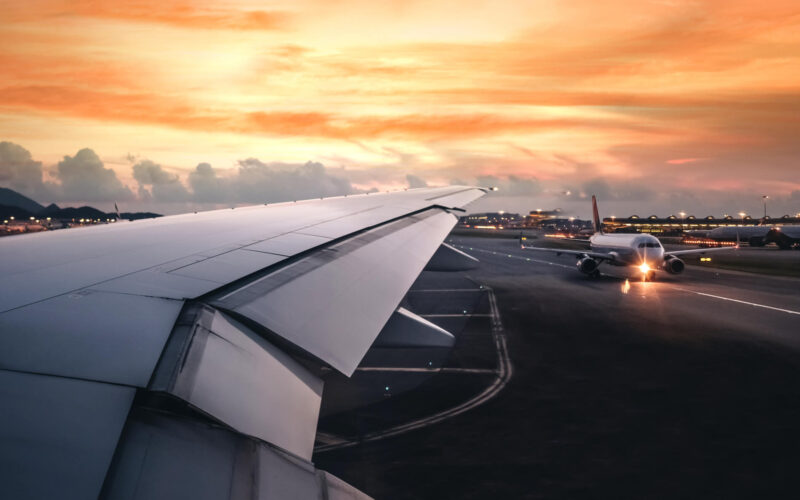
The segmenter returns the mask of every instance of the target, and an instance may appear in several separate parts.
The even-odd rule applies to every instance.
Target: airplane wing
[[[735,250],[740,247],[737,245],[735,246],[708,248],[691,249],[685,250],[669,251],[664,254],[665,258],[682,256],[696,254],[704,254],[714,252]]]
[[[0,462],[0,498],[368,498],[362,493],[311,464],[311,458],[323,386],[322,373],[330,368],[350,376],[383,328],[398,314],[398,304],[458,220],[451,212],[484,195],[484,189],[451,186],[239,208],[3,238],[0,242]],[[402,320],[415,322],[409,311]]]
[[[589,257],[598,260],[602,260],[612,262],[616,260],[616,254],[612,253],[604,253],[594,252],[590,250],[573,250],[553,248],[537,247],[521,245],[521,249],[543,251],[554,253],[558,255],[564,254],[571,255],[578,257]]]

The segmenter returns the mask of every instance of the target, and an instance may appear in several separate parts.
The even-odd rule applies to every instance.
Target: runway
[[[574,258],[520,249],[515,240],[459,237],[451,237],[451,243],[481,259],[483,265],[461,277],[493,291],[506,336],[513,374],[505,387],[489,401],[446,420],[401,435],[316,455],[316,463],[377,498],[740,498],[793,496],[797,486],[794,478],[800,462],[800,327],[800,280],[692,267],[679,276],[660,274],[657,282],[643,283],[619,268],[606,268],[599,279],[588,278],[574,269]],[[489,376],[480,374],[441,373],[404,402],[418,418],[440,404],[425,398],[448,388],[466,400],[479,390],[464,378]],[[425,272],[415,289],[441,289],[455,276]],[[479,358],[463,345],[460,360]],[[416,312],[433,315],[454,314],[446,309]],[[473,322],[487,321],[478,315],[490,312],[478,307]],[[441,293],[453,301],[460,292]]]

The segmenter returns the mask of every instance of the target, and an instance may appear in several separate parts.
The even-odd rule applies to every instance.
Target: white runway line
[[[355,370],[357,371],[372,372],[402,372],[447,373],[465,373],[488,374],[493,374],[497,373],[497,370],[491,369],[467,368],[450,368],[446,367],[442,368],[428,368],[422,367],[418,368],[412,367],[360,367]]]
[[[495,297],[491,288],[484,288],[488,293],[492,319],[492,332],[498,357],[498,369],[492,372],[497,375],[492,384],[479,394],[467,401],[457,406],[420,419],[385,430],[367,434],[355,440],[321,445],[313,450],[317,453],[348,447],[367,442],[376,441],[401,434],[437,423],[468,411],[490,400],[502,390],[511,378],[513,370],[507,348],[506,339]]]
[[[489,254],[526,261],[569,269],[573,269],[573,266],[566,265],[549,261],[516,255],[505,252],[500,252],[487,250],[461,245],[452,245],[464,250]],[[558,251],[554,249],[554,253]]]
[[[491,317],[491,314],[482,314],[478,313],[470,314],[456,313],[454,314],[424,314],[418,315],[424,318],[440,318],[461,317]]]
[[[746,301],[722,296],[715,295],[683,288],[675,286],[675,289],[699,295],[711,298],[739,303],[751,306],[797,315],[800,315],[800,311],[797,311],[770,306]]]

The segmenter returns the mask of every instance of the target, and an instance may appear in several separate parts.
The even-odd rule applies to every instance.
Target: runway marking
[[[362,443],[375,441],[398,435],[438,423],[449,418],[459,415],[487,402],[499,393],[509,381],[513,373],[513,369],[508,352],[506,341],[499,312],[494,294],[491,288],[486,287],[489,298],[492,320],[492,332],[498,357],[498,369],[493,372],[497,375],[492,384],[476,396],[459,405],[424,418],[419,419],[384,430],[366,434],[353,440],[344,440],[338,443],[326,444],[316,447],[314,451],[318,453],[354,446]]]
[[[573,266],[566,265],[549,261],[516,255],[505,252],[499,252],[470,247],[463,245],[453,245],[453,246],[470,251],[478,252],[495,255],[504,256],[520,260],[553,266],[569,269],[573,269]],[[554,249],[554,253],[558,251]]]
[[[437,318],[460,317],[490,317],[493,315],[489,314],[473,313],[472,314],[468,313],[467,314],[461,313],[457,313],[453,314],[426,314],[418,315],[424,318]]]
[[[465,288],[463,289],[415,289],[409,290],[409,293],[413,292],[422,293],[432,293],[443,292],[447,293],[460,292],[481,292],[485,291],[485,288]]]
[[[800,311],[797,311],[770,306],[737,299],[715,295],[683,288],[675,286],[676,289],[707,297],[734,302],[756,307],[797,315],[800,315]]]
[[[341,438],[337,436],[330,434],[321,432],[317,432],[315,439],[318,441],[331,445],[341,443],[345,441]]]
[[[413,367],[360,367],[355,370],[357,371],[372,372],[409,372],[432,373],[465,373],[488,374],[496,374],[498,370],[492,369],[466,368],[443,367],[437,368]]]

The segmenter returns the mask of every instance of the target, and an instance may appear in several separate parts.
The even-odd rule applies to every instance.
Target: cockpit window
[[[659,243],[655,242],[644,242],[638,244],[638,248],[660,248],[660,247]]]

